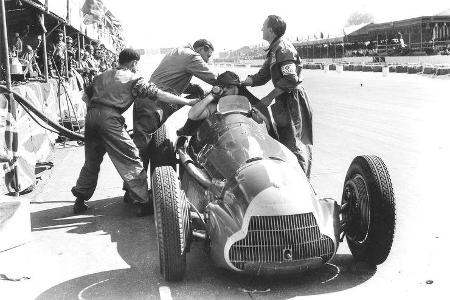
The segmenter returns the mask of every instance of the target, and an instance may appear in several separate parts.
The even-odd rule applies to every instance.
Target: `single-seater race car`
[[[396,215],[394,195],[389,173],[382,159],[376,156],[358,156],[352,161],[346,175],[340,205],[336,200],[318,197],[294,155],[283,145],[269,136],[266,125],[257,123],[252,117],[253,111],[247,98],[242,96],[225,96],[219,100],[216,113],[205,120],[191,138],[181,136],[170,151],[170,142],[166,139],[164,129],[156,133],[156,143],[165,147],[166,154],[153,161],[152,186],[161,273],[167,281],[181,280],[186,270],[186,257],[192,242],[201,240],[215,265],[235,271],[257,274],[275,274],[283,272],[297,272],[319,266],[331,260],[345,236],[353,258],[376,265],[385,261],[390,251],[394,236]]]

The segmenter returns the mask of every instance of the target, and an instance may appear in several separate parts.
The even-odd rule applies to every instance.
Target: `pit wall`
[[[446,65],[450,66],[450,55],[435,55],[431,56],[385,56],[385,63],[390,64],[406,65],[409,64],[434,65]],[[308,59],[303,59],[303,63],[314,63],[331,64],[341,62],[356,64],[365,64],[373,62],[373,57],[347,57],[343,58],[330,59],[332,58],[316,59],[312,60]]]
[[[303,59],[303,68],[308,69],[347,71],[380,72],[382,72],[384,67],[385,71],[392,72],[413,74],[417,73],[435,75],[446,75],[450,74],[450,55],[436,55],[432,56],[387,56],[384,63],[373,63],[373,57],[349,57],[333,59],[329,58],[319,59]],[[244,63],[223,63],[215,64],[215,66],[222,67],[261,67],[264,60],[254,60],[252,61],[244,61]]]
[[[333,63],[329,64],[317,63],[304,63],[303,66],[304,69],[320,70],[335,70],[339,72],[342,71],[351,71],[374,72],[385,72],[383,73],[391,72],[400,73],[417,74],[442,75],[446,75],[450,74],[450,66],[440,65],[441,66],[432,65],[410,64],[401,64],[379,63],[368,63],[366,64],[342,62],[343,63]]]
[[[17,103],[17,117],[15,121],[8,109],[7,95],[0,93],[0,190],[3,194],[15,192],[16,183],[14,179],[14,167],[17,167],[19,191],[21,192],[33,190],[36,184],[35,171],[36,164],[48,161],[53,151],[57,134],[39,126],[21,106]],[[68,106],[73,106],[79,119],[84,119],[86,110],[84,102],[81,99],[82,94],[79,83],[74,78],[70,78],[68,82],[64,82],[65,90],[62,85],[58,86],[58,80],[50,78],[48,82],[33,82],[21,83],[12,87],[12,90],[20,95],[34,106],[46,114],[52,121],[57,122],[60,118],[59,112],[61,107],[63,118],[68,116]],[[66,100],[66,91],[73,104],[71,105]],[[16,160],[12,163],[13,152],[15,152]],[[49,128],[44,122],[40,121],[43,126]],[[10,136],[13,135],[13,142],[11,145]],[[58,101],[58,93],[60,96],[61,102]]]

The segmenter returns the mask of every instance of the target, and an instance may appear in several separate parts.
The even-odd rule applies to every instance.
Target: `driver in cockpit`
[[[214,86],[210,94],[192,106],[188,114],[188,119],[183,127],[177,130],[177,135],[191,135],[197,129],[200,122],[216,112],[218,99],[224,96],[235,95],[241,95],[247,97],[253,107],[252,116],[258,123],[262,123],[264,120],[268,124],[269,115],[264,114],[264,111],[260,111],[259,106],[259,100],[248,91],[245,87],[240,85],[240,80],[238,75],[231,71],[227,71],[222,73],[217,77],[216,86]],[[262,109],[266,109],[263,105]]]

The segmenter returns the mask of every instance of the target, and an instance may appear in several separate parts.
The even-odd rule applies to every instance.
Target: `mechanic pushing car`
[[[135,145],[126,130],[122,113],[126,111],[136,99],[140,98],[150,102],[159,101],[179,105],[191,105],[195,100],[186,99],[163,91],[157,88],[155,84],[146,82],[135,74],[137,64],[141,56],[133,49],[124,49],[119,55],[119,68],[111,69],[95,77],[92,87],[87,91],[88,97],[85,131],[85,161],[76,184],[71,190],[76,199],[73,209],[75,214],[81,213],[89,209],[85,202],[91,198],[96,188],[100,167],[104,154],[108,154],[116,169],[126,184],[131,198],[138,208],[138,216],[144,216],[151,213],[151,206],[149,202],[147,176]]]
[[[286,24],[281,17],[274,15],[269,15],[262,26],[263,39],[270,43],[266,59],[260,70],[255,74],[247,77],[242,83],[242,85],[249,86],[260,86],[266,84],[271,78],[275,88],[267,95],[260,100],[265,106],[269,106],[275,98],[275,102],[272,107],[272,111],[277,131],[279,137],[279,141],[292,151],[296,156],[299,163],[309,178],[311,159],[310,147],[313,143],[312,120],[312,112],[308,97],[305,90],[301,84],[302,80],[301,75],[301,63],[299,55],[293,45],[283,37],[286,29]]]
[[[185,93],[196,94],[197,98],[203,97],[203,92],[199,86],[191,85],[190,82],[193,76],[194,76],[214,86],[217,75],[211,71],[207,63],[214,50],[213,44],[205,39],[199,39],[192,46],[180,47],[173,50],[166,55],[151,76],[150,81],[154,83],[159,89],[178,95]],[[169,116],[179,109],[179,106],[163,103],[150,103],[139,100],[135,102],[133,113],[134,125],[134,141],[143,154],[147,154],[147,146],[150,141],[151,135],[157,129],[166,121]],[[148,165],[148,157],[143,158],[144,164]],[[154,124],[154,118],[151,116],[158,116],[158,122]]]
[[[213,52],[214,48],[211,42],[205,39],[199,39],[194,44],[176,48],[169,52],[160,63],[151,76],[150,81],[156,85],[161,90],[177,95],[184,93],[191,94],[195,98],[202,98],[204,94],[203,90],[197,85],[189,84],[193,76],[194,76],[212,85],[216,82],[217,75],[211,71],[207,63]],[[137,147],[145,169],[147,170],[150,158],[150,152],[148,148],[152,135],[180,106],[162,102],[151,102],[138,99],[135,103],[133,109],[133,140]],[[128,193],[125,192],[124,199],[125,203],[129,201]]]

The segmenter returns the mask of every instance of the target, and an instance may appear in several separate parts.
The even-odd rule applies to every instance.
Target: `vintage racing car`
[[[266,274],[281,272],[296,272],[318,266],[331,260],[345,236],[353,257],[375,265],[384,262],[390,252],[395,230],[395,200],[389,173],[383,161],[377,156],[358,156],[352,162],[346,174],[341,203],[329,198],[319,199],[293,154],[283,145],[269,136],[266,125],[255,122],[249,101],[244,96],[227,96],[220,99],[216,113],[204,121],[192,137],[180,137],[174,146],[166,137],[164,128],[157,132],[154,147],[164,147],[165,155],[153,160],[152,186],[161,273],[167,281],[182,280],[186,267],[186,256],[193,241],[203,240],[206,249],[215,265],[239,272]]]

